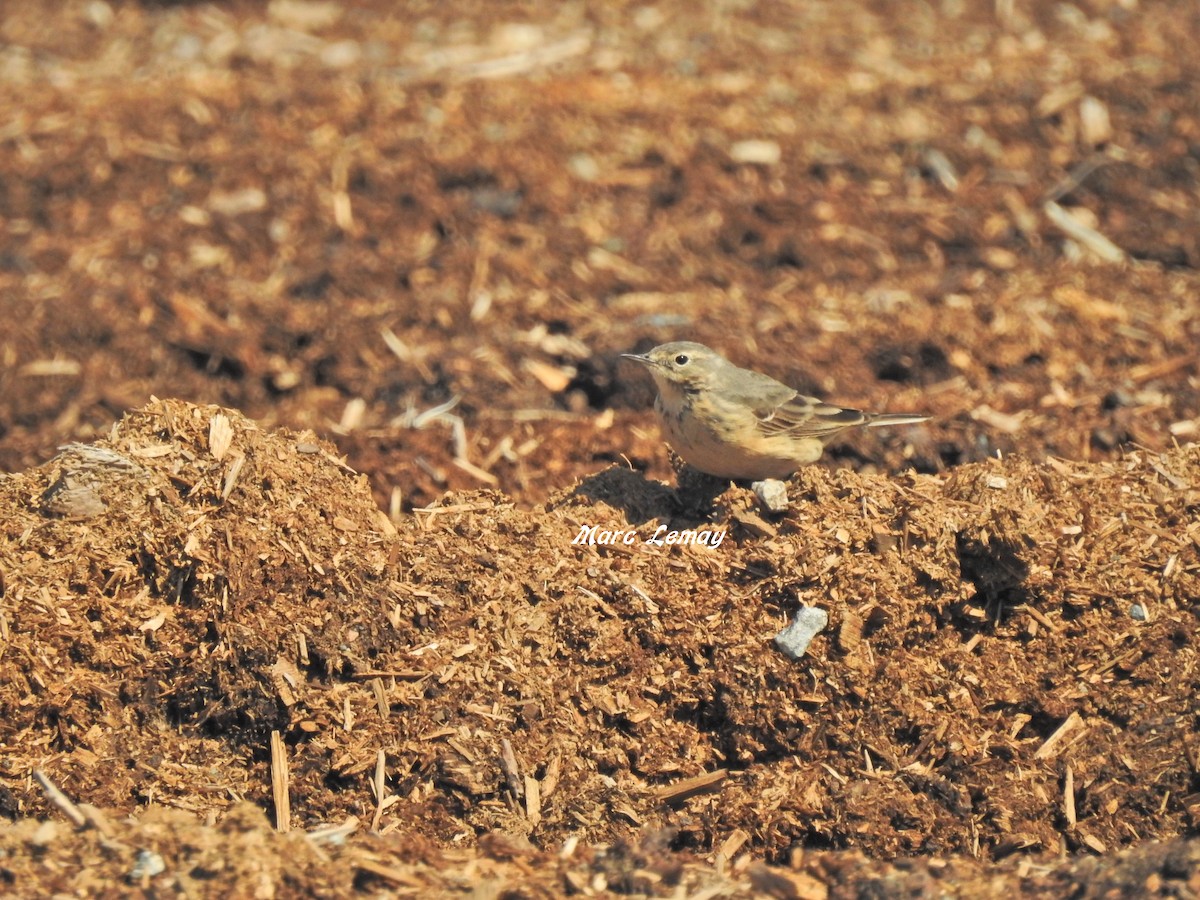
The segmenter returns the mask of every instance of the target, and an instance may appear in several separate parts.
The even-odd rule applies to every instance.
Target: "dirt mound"
[[[377,510],[366,483],[312,436],[261,430],[234,412],[159,400],[126,416],[103,443],[67,447],[53,463],[0,481],[6,677],[0,690],[5,806],[14,815],[50,812],[30,776],[38,768],[75,800],[120,811],[152,802],[216,815],[243,799],[269,808],[286,757],[291,823],[307,827],[355,815],[378,830],[449,848],[494,832],[549,850],[568,841],[635,846],[643,833],[664,833],[665,847],[707,855],[730,842],[782,863],[794,847],[858,848],[871,857],[959,854],[1001,858],[1015,851],[1105,850],[1187,833],[1200,817],[1194,770],[1200,459],[1198,447],[1093,465],[1005,460],[959,467],[949,478],[913,474],[892,478],[810,467],[793,481],[790,511],[770,521],[757,512],[749,492],[731,487],[702,522],[674,494],[630,470],[605,470],[530,513],[493,491],[455,494],[392,525]],[[789,660],[770,640],[802,605],[826,609],[831,623],[800,661]],[[711,543],[670,543],[670,534],[710,534]]]
[[[882,863],[855,852],[813,851],[795,856],[789,869],[753,863],[745,853],[730,865],[720,856],[716,868],[684,853],[671,853],[654,839],[597,850],[583,845],[552,854],[499,836],[483,839],[478,850],[444,850],[400,834],[347,838],[356,822],[310,834],[277,834],[258,808],[238,803],[213,827],[198,826],[193,815],[159,806],[148,810],[137,821],[108,819],[90,810],[88,827],[74,830],[60,823],[26,820],[0,831],[0,881],[9,893],[30,896],[58,891],[88,896],[119,892],[131,896],[344,896],[360,893],[429,897],[589,895],[771,897],[811,900],[882,896],[1041,897],[1188,896],[1200,889],[1200,846],[1194,841],[1147,842],[1104,859],[1086,858],[1034,866],[1012,860],[995,867],[967,859],[915,858]],[[733,835],[724,848],[738,853],[740,836]]]

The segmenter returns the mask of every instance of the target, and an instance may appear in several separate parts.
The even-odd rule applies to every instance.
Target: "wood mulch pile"
[[[788,4],[455,2],[67,0],[5,4],[0,15],[0,844],[0,893],[555,895],[612,893],[700,897],[1197,895],[1200,800],[1197,633],[1200,616],[1200,151],[1200,13],[1194,0]],[[675,339],[696,339],[810,393],[872,410],[929,412],[927,424],[852,436],[791,482],[787,512],[765,513],[747,491],[672,470],[652,413],[649,380],[618,354]],[[798,617],[827,623],[797,660],[773,640]]]
[[[1087,465],[1014,459],[961,466],[947,477],[911,474],[895,478],[810,467],[792,482],[793,506],[777,519],[760,514],[747,491],[729,488],[702,525],[644,475],[614,466],[528,512],[494,491],[454,494],[393,524],[377,509],[366,482],[312,435],[262,430],[235,412],[158,400],[126,416],[105,442],[67,447],[53,463],[0,480],[5,680],[0,690],[4,806],[38,818],[54,812],[32,777],[39,771],[70,800],[117,811],[147,803],[219,818],[248,799],[286,828],[357,822],[378,848],[475,846],[502,858],[535,858],[577,889],[611,866],[641,892],[682,875],[683,862],[715,854],[722,873],[745,852],[783,864],[796,847],[856,847],[872,858],[961,856],[1001,860],[1016,852],[1111,851],[1189,832],[1200,820],[1195,764],[1196,598],[1200,593],[1200,448]],[[799,662],[786,658],[771,640],[801,604],[827,609],[831,624]],[[720,547],[653,543],[660,526],[725,531]],[[585,523],[621,524],[638,538],[630,544],[575,544]],[[604,845],[581,874],[546,851]]]

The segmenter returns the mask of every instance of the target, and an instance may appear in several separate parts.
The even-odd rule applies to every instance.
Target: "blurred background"
[[[1200,259],[1200,8],[1191,0],[1046,3],[1016,0],[720,2],[129,2],[6,3],[0,28],[0,472],[42,463],[65,441],[93,439],[152,395],[234,406],[265,424],[311,429],[334,440],[394,514],[452,488],[497,487],[527,505],[616,460],[668,478],[667,455],[652,418],[650,380],[617,355],[674,339],[696,339],[808,392],[876,410],[931,412],[929,426],[836,447],[833,464],[935,471],[995,453],[1110,458],[1132,444],[1160,450],[1200,434],[1198,263]]]

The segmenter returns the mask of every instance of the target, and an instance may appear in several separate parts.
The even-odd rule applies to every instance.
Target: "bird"
[[[661,344],[643,354],[624,353],[620,355],[647,367],[659,391],[654,406],[667,440],[685,462],[709,475],[736,481],[758,481],[787,478],[799,468],[817,461],[830,439],[851,428],[904,425],[927,421],[929,415],[900,413],[871,413],[832,404],[803,394],[765,374],[738,367],[707,346],[689,340]]]

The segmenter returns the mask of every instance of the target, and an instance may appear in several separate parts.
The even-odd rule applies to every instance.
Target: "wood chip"
[[[526,816],[529,821],[531,828],[536,828],[541,819],[541,796],[540,785],[537,779],[527,773],[524,777],[525,799],[525,808]]]
[[[290,829],[290,775],[286,748],[279,731],[273,729],[270,740],[272,792],[275,812],[276,830],[281,833],[287,833]]]
[[[1063,792],[1063,811],[1069,828],[1074,828],[1077,823],[1073,767],[1068,763],[1065,768]]]
[[[208,443],[210,452],[214,459],[219,462],[224,459],[232,443],[234,435],[230,420],[224,413],[218,413],[213,415],[209,422]]]
[[[226,501],[231,495],[236,485],[246,460],[245,454],[240,453],[236,453],[231,462],[223,483],[221,494],[222,501]]]
[[[560,393],[566,390],[576,376],[577,372],[573,367],[559,367],[531,358],[527,358],[522,361],[522,368],[540,382],[550,393]]]
[[[712,772],[684,779],[669,785],[657,788],[654,792],[655,797],[662,802],[673,805],[684,802],[694,796],[717,791],[722,783],[728,776],[728,769],[718,769]]]
[[[511,742],[504,737],[501,741],[501,767],[509,789],[514,797],[519,800],[524,796],[524,782],[521,777],[518,763]]]
[[[1070,733],[1084,723],[1078,712],[1072,712],[1068,717],[1042,745],[1034,754],[1034,759],[1045,759],[1053,757],[1058,751],[1059,747]]]

